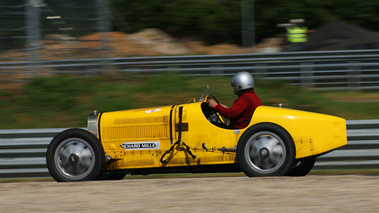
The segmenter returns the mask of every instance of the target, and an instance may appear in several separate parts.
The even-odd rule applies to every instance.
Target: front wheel
[[[124,179],[124,178],[126,175],[126,173],[121,171],[107,171],[103,173],[96,179],[99,180],[120,180]]]
[[[292,138],[288,133],[288,132],[281,127],[277,125],[269,123],[263,123],[252,126],[244,132],[239,141],[237,147],[237,160],[243,172],[249,177],[260,176],[281,176],[286,174],[290,169],[293,164],[295,157],[295,147]]]
[[[80,129],[68,129],[55,136],[47,148],[46,161],[48,169],[51,175],[56,181],[61,182],[84,181],[95,180],[99,177],[103,170],[105,162],[104,151],[102,146],[98,139],[92,134],[87,131]]]

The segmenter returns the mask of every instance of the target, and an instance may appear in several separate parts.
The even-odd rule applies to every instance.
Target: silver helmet
[[[254,80],[251,74],[247,72],[243,71],[245,72],[239,72],[234,75],[231,81],[231,85],[233,88],[234,93],[238,95],[238,94],[241,90],[252,89],[254,88]]]

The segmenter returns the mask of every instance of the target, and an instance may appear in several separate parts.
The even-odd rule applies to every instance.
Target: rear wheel
[[[237,160],[243,172],[249,177],[258,176],[278,176],[285,175],[290,169],[293,164],[295,156],[295,148],[294,143],[290,135],[281,127],[277,125],[269,123],[262,123],[253,126],[246,130],[239,140],[237,148]]]
[[[87,131],[80,129],[68,129],[55,136],[48,147],[46,156],[47,166],[51,175],[56,181],[60,182],[81,181],[96,180],[102,172],[104,167],[104,151],[102,145],[95,136]]]
[[[286,175],[289,176],[304,176],[308,174],[312,169],[315,163],[316,159],[316,157],[314,156],[296,160],[293,166],[291,168]]]

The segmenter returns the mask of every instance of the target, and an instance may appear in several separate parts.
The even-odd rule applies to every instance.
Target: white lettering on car
[[[145,112],[146,114],[155,112],[160,111],[161,111],[161,108],[157,108],[159,109],[146,110]]]
[[[160,149],[160,141],[148,141],[144,142],[124,142],[126,143],[119,145],[122,147],[126,150],[143,150],[156,149]]]

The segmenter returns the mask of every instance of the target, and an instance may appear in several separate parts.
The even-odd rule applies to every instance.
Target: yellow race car
[[[94,112],[89,115],[87,129],[68,129],[55,136],[49,145],[46,156],[47,166],[52,177],[58,182],[97,180],[112,180],[124,178],[126,174],[140,174],[193,172],[237,172],[242,171],[248,176],[304,176],[313,168],[316,157],[346,145],[347,141],[346,132],[346,121],[338,117],[315,113],[269,106],[259,106],[252,116],[249,125],[243,129],[230,129],[225,123],[225,119],[207,105],[208,92],[204,89],[201,100],[197,102],[167,106],[100,113]]]

